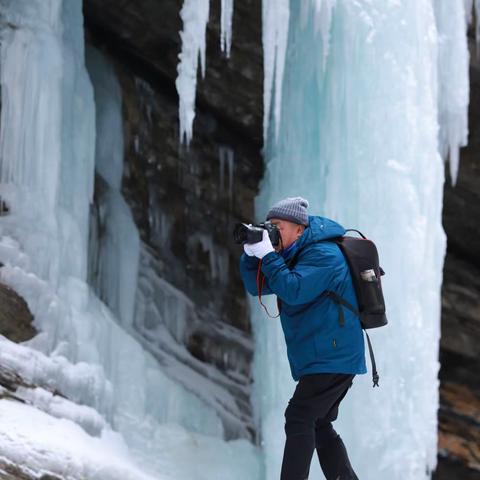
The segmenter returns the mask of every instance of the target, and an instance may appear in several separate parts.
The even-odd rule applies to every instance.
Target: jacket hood
[[[296,242],[298,248],[302,247],[307,244],[317,241],[341,236],[345,235],[346,229],[341,225],[333,220],[325,217],[309,215],[309,224],[300,238]]]

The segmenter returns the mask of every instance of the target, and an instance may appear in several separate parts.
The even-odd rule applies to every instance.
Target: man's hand
[[[260,259],[261,259],[266,255],[271,252],[275,251],[273,247],[267,231],[265,228],[263,231],[263,236],[262,241],[252,244],[244,244],[244,250],[247,255],[251,256],[255,256]]]
[[[245,243],[244,246],[244,252],[249,256],[254,256],[254,254],[251,250],[251,248],[252,244],[249,244]]]

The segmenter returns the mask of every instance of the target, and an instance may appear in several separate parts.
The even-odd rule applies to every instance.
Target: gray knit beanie
[[[309,203],[307,200],[301,197],[288,197],[276,203],[267,213],[266,220],[277,218],[308,226],[309,223],[307,210]]]

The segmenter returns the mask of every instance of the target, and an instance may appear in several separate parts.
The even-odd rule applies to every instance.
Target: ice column
[[[124,326],[132,325],[138,272],[140,240],[137,228],[133,220],[131,212],[121,193],[124,145],[123,140],[122,107],[121,89],[112,66],[106,58],[97,50],[90,47],[87,51],[87,65],[94,86],[96,110],[97,135],[96,140],[96,169],[99,176],[96,203],[93,210],[90,234],[89,270],[90,280],[100,298],[111,308]]]
[[[82,65],[83,48],[82,26],[74,21],[81,13],[80,2],[54,0],[39,2],[19,0],[3,2],[4,25],[1,49],[2,69],[1,73],[2,99],[0,149],[0,193],[16,216],[23,220],[16,225],[24,230],[22,241],[25,250],[31,257],[31,268],[37,274],[57,285],[61,275],[86,276],[86,250],[88,230],[88,204],[92,197],[93,187],[93,152],[95,125],[93,95],[88,76]]]
[[[257,221],[263,220],[266,212],[273,203],[286,196],[302,195],[310,199],[310,212],[331,218],[348,228],[356,228],[375,241],[386,276],[383,281],[389,326],[371,332],[380,378],[380,388],[372,389],[370,362],[367,358],[368,374],[356,377],[352,388],[342,404],[335,427],[344,440],[359,478],[416,480],[430,478],[430,473],[436,465],[440,312],[440,293],[446,238],[441,221],[444,178],[444,164],[439,153],[438,133],[439,71],[446,67],[438,56],[438,39],[433,3],[429,0],[337,2],[332,8],[318,11],[319,2],[311,2],[307,11],[297,2],[291,2],[283,86],[275,85],[275,92],[281,92],[281,115],[278,139],[270,129],[266,146],[266,171],[256,203]],[[287,364],[284,340],[279,322],[265,317],[253,298],[251,305],[256,344],[254,365],[256,418],[262,434],[265,457],[265,479],[278,479],[284,443],[284,410],[294,389]],[[461,2],[448,2],[451,14],[442,18],[442,30],[464,36],[466,30],[459,16],[464,11]],[[276,14],[266,1],[264,16],[265,61],[271,66],[277,40],[269,23]],[[465,132],[461,113],[445,124],[446,132]],[[465,42],[458,38],[449,45],[465,63]],[[322,478],[316,456],[312,458],[311,478]],[[272,69],[265,68],[265,89],[271,85]],[[453,81],[465,86],[464,70]],[[275,312],[273,299],[268,308]],[[463,136],[459,133],[452,146]],[[327,26],[328,32],[317,26]]]
[[[439,134],[440,150],[442,155],[445,160],[449,159],[450,173],[453,186],[456,183],[459,159],[459,149],[467,144],[468,132],[469,80],[468,76],[469,64],[469,55],[466,32],[467,28],[466,17],[463,0],[447,2],[440,0],[435,0],[434,7],[439,40],[438,59],[438,70],[439,82],[438,103],[440,130]]]

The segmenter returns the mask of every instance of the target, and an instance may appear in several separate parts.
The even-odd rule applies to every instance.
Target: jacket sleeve
[[[246,255],[246,253],[242,253],[240,260],[240,273],[244,284],[246,289],[250,294],[255,296],[258,295],[257,284],[257,275],[259,259],[257,257],[251,256]],[[265,295],[272,294],[273,293],[269,286],[268,279],[265,275],[265,279],[263,283],[262,296]]]
[[[311,301],[321,294],[325,290],[330,289],[333,284],[339,259],[331,252],[310,248],[300,256],[298,262],[291,271],[287,266],[283,258],[275,252],[271,252],[264,256],[262,263],[262,270],[268,279],[270,289],[282,300],[288,304],[295,305],[307,303]]]

